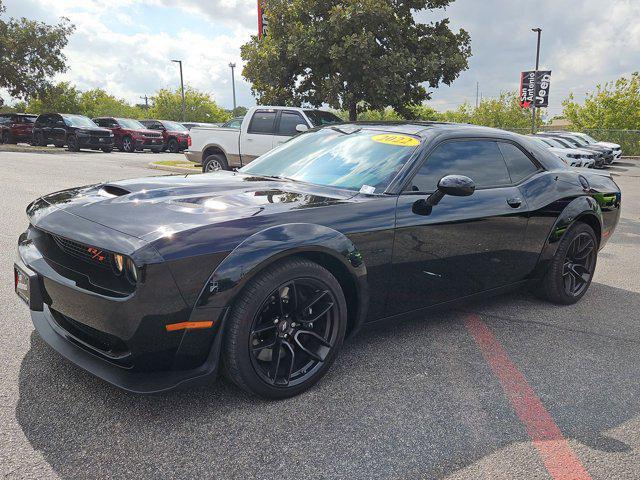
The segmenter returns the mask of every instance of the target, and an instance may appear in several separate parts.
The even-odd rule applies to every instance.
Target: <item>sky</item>
[[[236,62],[237,105],[255,105],[249,85],[241,76],[242,64],[239,47],[257,32],[256,0],[4,0],[8,16],[25,17],[55,23],[60,16],[67,16],[77,27],[65,51],[69,68],[55,80],[68,80],[82,90],[99,87],[131,102],[141,103],[140,97],[151,94],[160,88],[179,88],[179,68],[170,59],[183,59],[185,83],[209,93],[223,108],[233,107],[229,62]],[[450,86],[443,86],[433,91],[431,105],[440,110],[454,109],[466,101],[475,105],[477,83],[482,97],[497,97],[500,92],[517,89],[521,71],[533,69],[535,62],[536,34],[530,28],[542,27],[541,69],[553,70],[548,116],[558,115],[562,112],[561,102],[572,91],[580,102],[599,83],[609,82],[640,69],[640,0],[539,0],[535,2],[515,0],[456,0],[447,9],[417,12],[416,19],[424,23],[448,17],[453,29],[463,28],[470,33],[473,53],[468,69]]]

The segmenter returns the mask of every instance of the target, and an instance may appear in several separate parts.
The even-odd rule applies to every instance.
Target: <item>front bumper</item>
[[[113,148],[114,144],[114,137],[104,137],[82,136],[77,136],[77,140],[79,148]]]
[[[226,308],[211,308],[176,311],[176,302],[155,300],[142,290],[126,298],[113,298],[78,287],[77,283],[61,274],[60,265],[55,265],[41,254],[32,241],[22,234],[16,267],[28,275],[30,296],[34,300],[28,303],[33,323],[43,340],[59,353],[73,363],[115,386],[135,393],[154,393],[168,390],[184,385],[210,381],[217,374]],[[165,325],[181,319],[190,321],[201,320],[206,317],[215,320],[213,328],[206,330],[185,330],[177,332],[166,332]],[[168,286],[166,278],[159,283],[150,281],[145,290],[164,290],[165,297]]]
[[[135,147],[137,150],[152,149],[160,149],[164,146],[164,142],[162,138],[146,138],[135,138]]]
[[[185,156],[188,161],[198,164],[202,164],[202,152],[196,151],[185,150],[184,153]]]

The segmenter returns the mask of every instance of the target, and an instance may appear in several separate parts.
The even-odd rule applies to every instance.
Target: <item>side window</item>
[[[51,116],[49,115],[41,115],[38,119],[38,124],[43,127],[50,126],[51,120]]]
[[[99,119],[93,119],[94,123],[96,123],[98,126],[103,127],[105,126],[105,120],[103,119],[97,118]]]
[[[291,112],[283,111],[281,115],[280,120],[278,131],[277,135],[286,136],[293,136],[299,133],[296,129],[296,125],[302,124],[306,125],[306,123],[302,117],[302,116],[295,112]]]
[[[273,134],[275,133],[274,129],[275,125],[276,111],[263,111],[257,110],[254,114],[252,118],[248,129],[248,133],[267,134]]]
[[[487,140],[474,140],[472,141],[453,141],[444,143],[437,147],[429,156],[409,185],[407,190],[427,192],[434,192],[440,179],[446,175],[455,174],[464,175],[474,180],[477,188],[495,187],[509,185],[511,182],[504,159],[496,142]]]
[[[499,142],[498,144],[508,168],[512,183],[518,183],[525,178],[534,173],[539,169],[519,148],[512,144]]]

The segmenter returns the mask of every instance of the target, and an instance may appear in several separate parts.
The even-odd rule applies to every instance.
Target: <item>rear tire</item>
[[[101,150],[105,153],[112,153],[113,149],[111,148],[104,148]]]
[[[135,144],[133,140],[130,136],[124,136],[122,140],[122,147],[123,151],[129,153],[134,153],[135,151]]]
[[[223,170],[229,170],[229,167],[225,157],[221,154],[213,154],[208,156],[205,160],[202,165],[202,169],[203,173],[206,173]]]
[[[169,140],[168,144],[168,148],[171,153],[179,153],[179,149],[180,150],[178,141],[175,139],[173,138]]]
[[[553,303],[564,305],[576,304],[586,293],[592,281],[597,262],[598,241],[594,231],[590,226],[582,222],[575,222],[565,234],[552,261],[550,266],[536,293],[542,298]]]
[[[35,146],[46,146],[46,144],[42,132],[36,132],[33,136],[32,145]]]
[[[289,258],[272,265],[248,282],[237,298],[225,325],[222,356],[225,375],[239,387],[252,394],[271,399],[280,399],[294,396],[310,388],[325,375],[336,357],[343,342],[347,324],[347,310],[345,298],[339,283],[323,266],[302,258]]]
[[[71,152],[78,152],[80,149],[75,135],[69,135],[67,138],[67,150]]]
[[[9,132],[5,130],[3,130],[0,135],[0,144],[6,144],[10,143],[9,140]]]

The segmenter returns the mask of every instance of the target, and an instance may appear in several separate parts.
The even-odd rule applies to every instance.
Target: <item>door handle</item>
[[[518,197],[511,197],[513,198],[508,198],[507,201],[508,205],[512,207],[513,208],[519,208],[522,204],[522,199]]]

